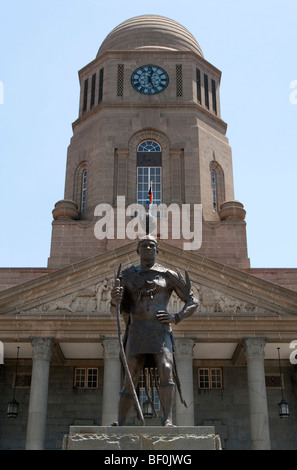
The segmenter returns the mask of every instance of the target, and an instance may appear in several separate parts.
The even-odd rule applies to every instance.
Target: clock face
[[[165,70],[160,67],[153,65],[145,65],[138,68],[132,73],[131,78],[131,83],[134,89],[138,92],[142,94],[149,95],[154,95],[160,93],[168,86],[169,80],[168,74]]]

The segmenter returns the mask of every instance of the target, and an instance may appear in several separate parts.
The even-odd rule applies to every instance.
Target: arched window
[[[86,200],[86,196],[87,178],[87,170],[85,169],[82,174],[82,183],[81,200],[81,212],[84,212],[85,210]]]
[[[81,214],[86,211],[86,204],[87,182],[87,165],[88,167],[87,161],[84,160],[79,163],[75,170],[74,178],[73,199],[76,203]]]
[[[155,141],[151,140],[145,140],[138,145],[137,152],[137,203],[139,204],[146,205],[148,193],[151,183],[152,185],[153,198],[152,202],[155,206],[161,204],[161,186],[162,154],[161,146]]]
[[[213,204],[213,209],[216,213],[217,211],[217,189],[216,174],[214,170],[211,170],[211,184],[212,188]]]
[[[210,163],[211,185],[213,210],[218,213],[220,209],[221,204],[225,201],[225,180],[223,170],[220,164],[216,160],[212,160]]]

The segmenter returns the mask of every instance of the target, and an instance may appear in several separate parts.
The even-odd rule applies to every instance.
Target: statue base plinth
[[[120,451],[124,450],[133,451],[163,451],[196,450],[221,450],[221,445],[219,436],[215,434],[215,430],[214,426],[179,426],[173,427],[151,426],[124,426],[120,427],[114,426],[70,426],[69,433],[64,436],[63,445],[63,450],[87,450]]]

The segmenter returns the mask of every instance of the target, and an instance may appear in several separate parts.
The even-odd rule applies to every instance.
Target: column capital
[[[118,157],[123,158],[128,158],[129,154],[129,149],[123,148],[119,148],[118,147],[117,152]]]
[[[182,157],[184,152],[182,148],[171,148],[169,152],[170,157],[173,158],[178,158]]]
[[[175,338],[174,341],[174,350],[178,358],[188,359],[192,359],[193,357],[193,349],[195,342],[193,339],[189,338]]]
[[[104,351],[104,359],[112,359],[116,358],[117,359],[119,358],[120,350],[119,340],[116,338],[106,338],[101,342],[103,343]]]
[[[264,349],[266,342],[266,338],[264,337],[247,337],[249,338],[244,338],[243,347],[244,345],[245,354],[247,359],[260,359],[264,358]]]
[[[31,343],[33,347],[33,360],[39,359],[42,360],[50,361],[51,359],[52,354],[53,342],[54,341],[52,337],[31,337]]]

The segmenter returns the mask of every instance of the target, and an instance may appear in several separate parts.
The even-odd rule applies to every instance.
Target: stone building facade
[[[197,313],[173,327],[177,366],[188,407],[184,408],[177,395],[174,410],[175,424],[183,426],[214,425],[225,449],[292,449],[296,447],[297,377],[294,362],[294,342],[297,338],[297,269],[251,269],[247,251],[245,212],[243,204],[234,199],[231,147],[226,136],[227,126],[220,115],[220,71],[206,60],[198,43],[191,33],[175,21],[159,16],[145,15],[122,22],[105,38],[95,59],[79,71],[80,91],[78,119],[73,123],[73,135],[68,150],[64,198],[57,202],[53,210],[52,241],[47,268],[0,269],[0,341],[4,348],[4,363],[0,365],[0,449],[61,449],[63,438],[71,425],[109,425],[116,419],[118,395],[122,379],[116,321],[109,309],[110,293],[117,267],[137,263],[136,242],[128,237],[126,228],[136,215],[127,212],[129,206],[144,202],[151,181],[156,203],[181,209],[186,206],[203,208],[199,228],[202,242],[190,250],[183,249],[188,238],[183,231],[176,237],[172,223],[173,218],[168,218],[168,236],[163,237],[158,214],[156,232],[159,242],[158,262],[171,269],[187,270],[199,303]],[[103,205],[114,219],[114,236],[97,237],[96,230]],[[18,417],[14,419],[6,416],[6,407],[14,393],[19,405]],[[283,393],[290,406],[290,418],[279,419],[278,406]],[[172,312],[177,312],[183,307],[174,295],[169,306]],[[149,425],[160,425],[159,417],[149,417]],[[194,213],[190,212],[191,230],[195,225]],[[120,214],[119,197],[122,197],[124,212]],[[131,425],[137,421],[132,414]]]

